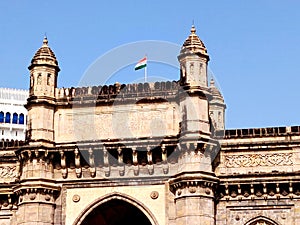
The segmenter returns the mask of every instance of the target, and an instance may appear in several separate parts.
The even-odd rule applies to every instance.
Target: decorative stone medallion
[[[153,199],[157,199],[159,197],[159,193],[156,191],[152,191],[150,195],[151,198]]]
[[[76,194],[75,194],[72,199],[74,203],[75,202],[76,203],[80,201],[80,196]]]

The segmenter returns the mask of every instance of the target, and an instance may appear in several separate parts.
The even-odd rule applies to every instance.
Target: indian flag
[[[144,59],[138,60],[140,61],[136,64],[135,69],[136,70],[138,70],[146,67],[147,65],[147,57],[142,58]]]

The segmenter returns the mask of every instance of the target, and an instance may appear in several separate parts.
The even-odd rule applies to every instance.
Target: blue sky
[[[300,79],[299,55],[300,49],[300,2],[296,0],[262,0],[242,1],[238,0],[218,1],[214,0],[210,1],[195,0],[187,1],[161,1],[157,0],[145,1],[95,1],[40,1],[34,0],[28,1],[0,1],[0,71],[1,77],[0,86],[27,89],[29,81],[29,74],[27,68],[34,53],[41,45],[43,37],[46,31],[50,46],[54,51],[60,64],[59,87],[77,86],[87,70],[95,60],[121,45],[147,40],[163,41],[181,45],[189,34],[190,29],[193,19],[197,29],[197,33],[204,42],[207,48],[211,59],[209,66],[221,88],[227,105],[226,120],[226,128],[235,128],[300,125],[299,87]],[[179,76],[178,69],[162,65],[149,63],[148,74],[166,77],[173,80],[177,80]],[[129,64],[117,78],[122,82],[130,82],[142,76],[142,72],[134,72]]]

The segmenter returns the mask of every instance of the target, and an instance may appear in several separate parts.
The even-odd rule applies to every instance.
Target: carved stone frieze
[[[0,178],[17,178],[18,174],[17,167],[15,166],[0,166]]]
[[[293,165],[293,162],[292,153],[276,153],[274,154],[259,154],[239,155],[229,155],[225,156],[225,166],[228,168],[247,167],[268,166],[289,166]]]

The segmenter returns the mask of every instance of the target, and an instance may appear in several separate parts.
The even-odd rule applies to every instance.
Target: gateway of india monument
[[[193,26],[178,55],[180,66],[179,81],[129,84],[123,84],[70,88],[57,88],[57,81],[60,68],[54,52],[50,48],[46,38],[31,60],[28,76],[30,80],[29,95],[25,106],[28,112],[25,141],[0,141],[0,225],[119,225],[124,224],[143,225],[300,225],[300,126],[226,130],[224,126],[225,102],[214,81],[208,79],[207,69],[209,57],[206,47],[199,38]]]

